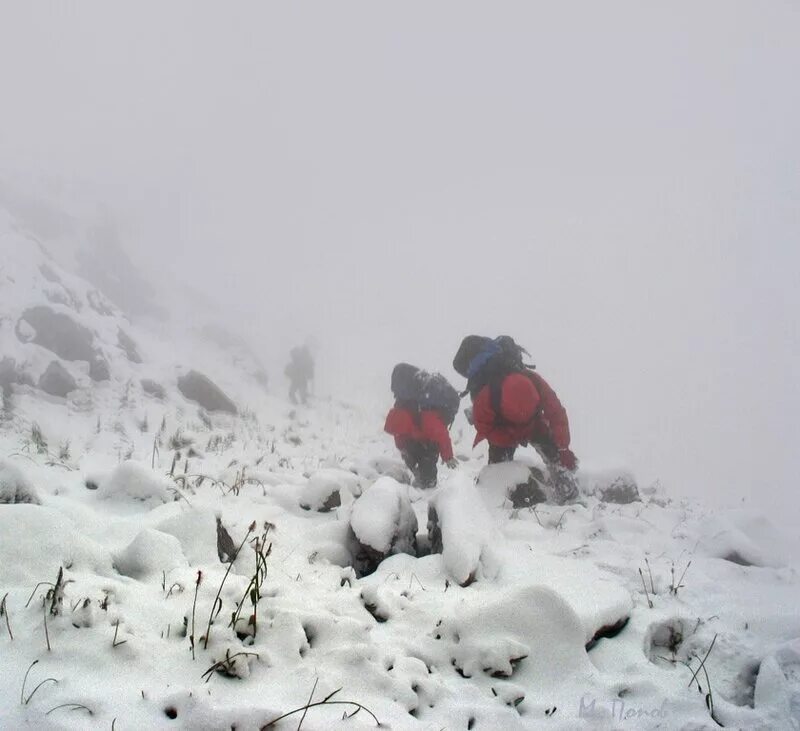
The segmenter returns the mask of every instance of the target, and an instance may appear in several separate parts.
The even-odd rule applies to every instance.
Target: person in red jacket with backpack
[[[472,420],[477,432],[474,445],[486,440],[489,445],[489,464],[512,460],[517,447],[529,444],[535,448],[545,462],[559,502],[567,502],[577,498],[577,485],[573,476],[578,462],[570,447],[570,434],[567,414],[556,393],[538,373],[523,363],[523,349],[507,336],[492,339],[480,336],[467,336],[462,342],[453,364],[456,371],[468,379],[467,388],[473,401]]]
[[[440,374],[430,374],[404,362],[396,366],[392,374],[392,390],[395,396],[395,405],[387,415],[384,430],[392,435],[404,461],[414,475],[416,486],[427,488],[437,485],[437,465],[439,457],[451,468],[457,466],[448,429],[457,412],[460,398],[454,388]]]

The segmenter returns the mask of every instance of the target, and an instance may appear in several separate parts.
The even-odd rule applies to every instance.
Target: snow
[[[354,498],[361,494],[361,487],[359,478],[352,473],[344,470],[332,468],[325,468],[316,472],[310,477],[307,485],[302,492],[300,503],[303,508],[320,511],[321,510],[330,509],[329,505],[337,502],[333,497],[338,498],[339,505],[346,505],[351,504]]]
[[[596,495],[611,473],[581,474],[581,504],[514,509],[506,499],[508,487],[528,480],[531,466],[542,467],[529,450],[517,462],[485,468],[485,450],[472,451],[470,430],[453,430],[459,467],[440,471],[441,484],[433,490],[414,489],[373,405],[318,398],[297,410],[249,377],[253,364],[197,338],[196,330],[129,322],[120,312],[103,316],[88,304],[89,284],[50,261],[51,269],[82,304],[76,316],[95,333],[112,372],[109,382],[91,384],[86,364],[64,363],[80,386],[66,399],[51,399],[24,382],[13,385],[13,411],[0,417],[0,672],[0,728],[127,728],[258,729],[282,714],[325,697],[362,704],[393,729],[494,729],[717,728],[690,677],[714,642],[706,664],[717,718],[731,728],[800,729],[800,584],[797,537],[780,533],[776,519],[740,508],[710,510],[698,500],[675,500],[659,486],[642,488],[640,503],[604,504]],[[17,337],[13,325],[24,308],[45,303],[54,286],[39,270],[47,256],[19,232],[0,238],[0,347],[37,379],[54,355]],[[201,415],[174,387],[182,364],[207,372],[247,411],[237,417]],[[303,728],[375,728],[367,711],[343,721],[358,706],[319,706],[309,710]],[[370,574],[357,579],[350,531],[387,558]],[[217,518],[241,551],[232,565],[219,561]],[[120,324],[138,344],[143,363],[131,363],[115,345]],[[62,613],[50,615],[48,597],[63,568]],[[140,388],[141,377],[151,377],[166,387],[163,401],[148,397]],[[3,497],[21,490],[42,503],[9,504]],[[411,533],[416,544],[393,545],[395,535]],[[334,490],[342,503],[319,512]],[[428,532],[431,507],[441,535]],[[276,726],[296,729],[299,713]],[[0,233],[11,224],[0,213]]]
[[[754,700],[757,707],[765,709],[777,725],[783,719],[793,719],[795,728],[800,727],[800,640],[796,640],[779,648],[761,663],[755,688]]]
[[[101,485],[98,494],[99,498],[126,503],[139,503],[162,504],[171,500],[170,489],[177,490],[176,485],[142,464],[129,460],[119,465]]]
[[[387,554],[393,547],[393,542],[396,537],[415,533],[417,521],[414,513],[410,506],[408,495],[409,488],[390,477],[381,477],[353,504],[350,523],[354,533],[361,543],[370,547],[382,554]]]
[[[26,503],[37,504],[41,502],[38,494],[34,486],[26,477],[21,469],[10,463],[0,460],[0,504],[15,504]]]
[[[141,580],[160,575],[162,571],[171,572],[180,566],[189,566],[183,554],[179,540],[173,536],[153,529],[143,529],[114,559],[114,567],[122,575]]]
[[[2,539],[0,546],[0,585],[6,587],[21,586],[42,581],[54,581],[59,568],[63,566],[70,572],[87,572],[107,576],[113,573],[110,555],[101,545],[83,535],[79,528],[57,510],[48,507],[24,504],[0,506],[0,535]]]
[[[217,534],[215,513],[208,509],[200,509],[175,503],[168,512],[171,516],[162,519],[154,526],[160,531],[177,539],[182,552],[193,566],[201,564],[212,563],[217,560]],[[163,517],[163,511],[158,514]]]
[[[499,570],[499,564],[494,548],[499,542],[499,533],[474,484],[463,472],[451,477],[432,503],[437,513],[442,535],[444,565],[449,575],[460,585],[464,585],[477,577],[494,578]]]

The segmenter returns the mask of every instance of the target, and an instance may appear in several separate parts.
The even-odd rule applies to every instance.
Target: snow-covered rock
[[[312,474],[306,486],[301,492],[300,504],[303,509],[321,512],[327,512],[344,504],[350,504],[354,498],[361,494],[360,482],[356,475],[348,471],[332,468],[326,468]]]
[[[741,566],[774,567],[784,565],[788,558],[789,549],[782,541],[780,535],[767,519],[754,520],[751,515],[749,520],[746,513],[740,513],[729,516],[714,515],[706,522],[704,531],[699,541],[698,548],[703,554],[722,559]]]
[[[763,660],[760,666],[755,686],[754,705],[756,709],[765,713],[778,725],[787,722],[787,728],[800,729],[800,638],[782,646]]]
[[[19,467],[9,462],[0,460],[0,504],[16,504],[25,503],[39,505],[41,501],[37,490]]]
[[[353,505],[350,517],[350,526],[356,545],[354,558],[356,571],[361,575],[370,574],[385,557],[398,553],[408,553],[414,555],[416,551],[417,518],[410,502],[408,486],[404,485],[389,477],[382,477],[364,492]]]
[[[129,577],[141,580],[153,577],[161,577],[162,571],[168,572],[180,566],[188,565],[182,551],[180,541],[175,537],[163,532],[151,529],[145,529],[136,535],[132,542],[114,557],[114,565],[118,572]]]
[[[641,500],[638,485],[632,472],[622,469],[617,470],[606,470],[581,473],[580,478],[581,491],[604,502],[616,504],[627,504]]]
[[[499,568],[495,548],[503,539],[486,507],[475,485],[462,474],[457,473],[450,477],[439,493],[431,500],[428,524],[428,533],[432,551],[442,553],[444,564],[450,576],[460,585],[465,586],[480,578],[494,578]]]
[[[568,680],[573,683],[576,675],[587,677],[591,675],[592,670],[584,649],[583,628],[579,619],[567,602],[553,590],[542,586],[524,586],[517,588],[497,591],[492,601],[478,603],[468,606],[443,620],[436,633],[444,640],[452,642],[453,664],[467,677],[482,673],[490,675],[512,677],[519,662],[525,661],[525,675],[537,679],[537,686],[554,688]]]
[[[157,473],[150,468],[140,463],[131,460],[121,463],[101,485],[98,494],[100,498],[119,502],[136,503],[144,503],[150,505],[162,504],[174,500],[171,490],[175,485],[167,478]]]
[[[177,538],[184,554],[191,566],[215,564],[219,561],[217,542],[217,517],[213,511],[190,508],[176,505],[175,514],[161,521],[155,526],[158,530]]]
[[[27,309],[22,313],[17,324],[17,333],[21,341],[38,345],[52,352],[64,360],[71,361],[86,361],[89,365],[89,377],[95,381],[103,381],[109,379],[109,366],[95,342],[94,336],[90,330],[74,320],[72,316],[55,310],[49,306],[39,305]]]
[[[514,508],[526,508],[545,501],[548,497],[547,478],[546,474],[539,468],[516,461],[487,465],[481,471],[478,477],[477,484],[480,491],[494,495],[499,499],[507,499]]]
[[[384,458],[376,458],[370,461],[369,466],[373,469],[380,475],[390,477],[403,484],[411,484],[412,479],[412,475],[410,471],[402,461],[396,459],[383,457]]]

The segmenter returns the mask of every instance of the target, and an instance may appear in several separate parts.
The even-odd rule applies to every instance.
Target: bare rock
[[[77,384],[75,380],[59,361],[54,360],[49,365],[40,378],[38,384],[38,388],[48,394],[56,397],[65,398],[69,393],[77,388]]]
[[[641,500],[636,482],[630,475],[621,475],[614,480],[609,484],[600,488],[598,492],[600,500],[607,503],[620,504],[627,504]]]
[[[233,414],[238,414],[237,407],[229,397],[212,381],[206,376],[196,371],[192,370],[178,379],[178,388],[185,398],[196,403],[209,412],[223,412]]]
[[[164,400],[166,396],[166,392],[164,387],[154,380],[145,378],[140,381],[143,392],[147,395],[151,396],[160,400]]]
[[[220,562],[225,563],[231,562],[236,558],[237,552],[237,547],[229,533],[223,524],[220,516],[216,515],[217,546],[217,551]]]
[[[410,499],[407,487],[388,477],[383,477],[361,495],[354,503],[350,518],[350,541],[356,574],[361,577],[373,573],[386,557],[400,553],[416,555],[417,549],[416,535],[418,524]]]
[[[69,361],[85,361],[89,363],[89,374],[93,381],[104,381],[110,378],[109,366],[98,349],[94,348],[94,335],[89,329],[81,325],[67,315],[57,312],[46,306],[36,306],[26,310],[18,321],[16,330],[18,338],[23,342],[32,342],[51,351],[61,359]]]

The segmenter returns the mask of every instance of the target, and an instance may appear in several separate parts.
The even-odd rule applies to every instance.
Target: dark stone
[[[752,562],[744,557],[737,550],[733,550],[720,557],[723,559],[741,566],[747,567],[751,567],[757,565]]]
[[[532,477],[529,481],[509,488],[507,495],[514,508],[529,508],[535,505],[546,502],[547,497],[541,485]]]
[[[641,500],[636,483],[630,478],[622,476],[616,479],[609,485],[601,489],[600,494],[600,500],[607,503],[620,504],[627,504]]]
[[[52,361],[39,379],[38,388],[50,395],[58,397],[65,398],[69,393],[77,388],[77,384],[75,380],[59,361]]]
[[[341,507],[341,499],[339,490],[335,490],[329,495],[319,508],[319,512],[326,513],[337,507]]]
[[[209,412],[219,411],[234,414],[238,413],[237,407],[227,395],[212,381],[206,376],[193,370],[178,378],[178,388],[184,397],[196,403]]]
[[[139,364],[143,363],[140,355],[139,355],[137,346],[135,342],[125,331],[118,327],[118,345],[125,353],[128,360],[133,363]]]
[[[18,338],[23,342],[29,342],[21,333],[21,324],[24,320],[36,332],[31,342],[49,350],[62,359],[69,361],[85,361],[89,363],[89,376],[96,381],[108,380],[110,376],[108,365],[99,351],[93,347],[94,337],[90,330],[76,322],[70,317],[45,306],[38,306],[27,309],[22,315],[16,329]]]
[[[627,625],[630,619],[629,615],[621,618],[617,622],[600,627],[594,634],[591,640],[586,644],[585,648],[587,652],[596,646],[600,639],[607,638],[613,638],[620,634]]]
[[[154,380],[145,378],[140,381],[142,389],[145,394],[153,397],[162,400],[166,397],[166,392],[163,386]]]
[[[103,357],[98,354],[93,360],[89,362],[89,375],[92,380],[96,382],[105,381],[110,379],[110,371],[108,363]]]
[[[221,518],[216,515],[217,542],[218,556],[220,561],[224,563],[232,562],[236,556],[237,548],[232,539],[229,533],[222,523]]]
[[[430,548],[430,553],[435,554],[441,554],[443,550],[443,545],[442,534],[437,512],[433,504],[429,504],[427,528]]]
[[[46,306],[38,306],[27,309],[20,318],[36,330],[32,342],[53,352],[61,358],[70,361],[82,360],[88,362],[94,359],[96,352],[93,346],[94,337],[91,331],[76,322],[70,317],[62,313],[58,313]]]
[[[333,489],[327,497],[315,508],[316,512],[322,513],[326,513],[336,508],[341,506],[341,498],[339,489]],[[311,503],[307,502],[301,502],[300,506],[303,510],[310,511],[312,508]]]

